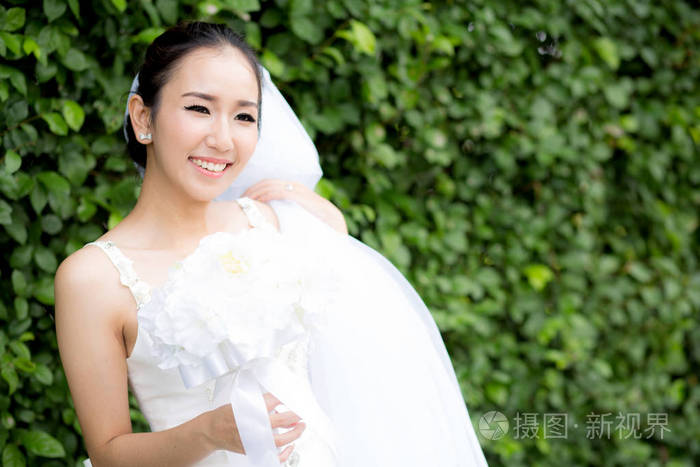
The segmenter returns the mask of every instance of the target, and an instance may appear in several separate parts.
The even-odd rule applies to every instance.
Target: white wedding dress
[[[293,202],[275,201],[270,203],[278,216],[281,233],[298,244],[300,251],[314,251],[307,259],[320,267],[331,267],[337,275],[339,288],[333,292],[335,305],[322,332],[310,330],[301,337],[276,349],[274,359],[293,374],[286,389],[300,398],[311,398],[307,428],[295,444],[294,455],[283,465],[303,467],[423,467],[482,466],[487,465],[450,363],[434,322],[424,322],[414,310],[420,300],[400,274],[386,259],[370,261],[365,250],[369,248],[349,236],[339,234]],[[119,271],[121,283],[130,288],[138,305],[139,331],[133,351],[127,360],[129,386],[153,432],[179,425],[205,412],[230,402],[229,394],[239,372],[233,365],[225,374],[188,388],[177,368],[161,370],[142,317],[155,314],[168,298],[168,285],[154,289],[136,276],[131,261],[111,242],[96,242],[85,244],[101,247]],[[260,465],[246,456],[226,451],[216,451],[194,465],[251,467]],[[237,198],[248,218],[253,230],[272,227],[249,198]],[[194,259],[207,250],[198,248],[187,258]],[[243,432],[249,427],[237,417],[238,428]],[[205,244],[222,233],[216,233],[201,239]],[[265,389],[264,380],[259,382],[261,391]]]

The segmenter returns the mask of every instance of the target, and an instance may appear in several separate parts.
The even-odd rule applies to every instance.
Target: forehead
[[[163,90],[180,94],[193,91],[217,95],[230,95],[236,98],[246,98],[254,101],[258,101],[258,88],[256,76],[248,59],[241,51],[231,46],[223,46],[215,48],[199,48],[190,52],[179,60]]]

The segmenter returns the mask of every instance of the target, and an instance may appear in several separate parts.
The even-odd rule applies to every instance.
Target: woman
[[[130,155],[146,170],[136,206],[119,225],[62,261],[55,278],[56,321],[59,350],[92,465],[253,465],[352,466],[486,465],[452,370],[434,324],[413,290],[388,262],[347,236],[341,214],[309,189],[309,181],[267,165],[274,175],[257,184],[240,186],[261,134],[263,91],[261,68],[249,47],[225,26],[193,22],[169,29],[149,46],[135,94],[129,98],[127,126]],[[151,426],[152,433],[131,433],[126,385],[130,386]],[[230,201],[218,201],[241,191],[267,201],[285,196],[289,201],[256,202],[246,196]],[[252,293],[271,276],[283,287]],[[237,292],[232,291],[256,270],[266,271]],[[269,132],[278,141],[289,135],[273,126]],[[288,306],[285,291],[294,289],[295,306]],[[302,311],[297,322],[285,310]],[[295,283],[311,284],[297,295]],[[205,310],[211,321],[196,321]],[[271,323],[263,309],[281,320]],[[286,273],[298,270],[303,282]],[[227,336],[213,345],[208,337]],[[268,269],[255,262],[265,256]],[[221,303],[234,303],[221,314]]]

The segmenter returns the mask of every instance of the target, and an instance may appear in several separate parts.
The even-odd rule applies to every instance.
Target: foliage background
[[[225,22],[244,32],[317,143],[326,175],[318,190],[342,208],[352,234],[384,253],[406,274],[430,306],[452,356],[474,424],[488,409],[504,412],[512,426],[504,438],[480,441],[491,465],[697,465],[700,461],[700,327],[699,213],[700,199],[700,95],[700,12],[687,1],[616,0],[458,1],[431,2],[387,0],[207,0],[91,0],[4,1],[0,11],[0,83],[2,158],[0,165],[0,323],[0,449],[4,466],[78,465],[86,455],[57,350],[52,317],[53,275],[59,261],[118,222],[136,202],[140,178],[126,155],[121,128],[126,93],[147,44],[167,26],[187,17]],[[564,440],[544,437],[543,413],[568,413],[568,435]],[[534,439],[517,439],[516,415],[537,412],[539,435]],[[611,436],[587,436],[587,415],[610,413]],[[642,415],[637,440],[632,432],[616,431],[618,413]],[[646,415],[666,412],[668,431],[648,430]],[[132,398],[134,431],[148,429]]]

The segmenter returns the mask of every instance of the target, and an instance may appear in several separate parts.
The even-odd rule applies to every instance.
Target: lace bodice
[[[183,423],[206,411],[227,404],[226,391],[219,390],[219,386],[228,387],[237,374],[230,373],[195,387],[186,388],[176,368],[160,369],[154,351],[154,342],[144,328],[143,316],[157,314],[168,298],[169,287],[153,287],[139,278],[133,267],[133,262],[111,241],[95,241],[85,244],[100,247],[109,258],[118,271],[121,284],[129,288],[135,300],[138,325],[137,338],[130,356],[126,359],[129,387],[139,403],[139,407],[150,425],[151,431],[161,431]],[[309,424],[301,438],[296,441],[294,453],[284,465],[306,467],[334,465],[329,452]],[[304,387],[302,391],[311,391],[308,368],[309,335],[276,348],[275,357],[295,374],[303,377],[298,379]],[[250,198],[238,198],[237,202],[246,214],[252,229],[275,229]],[[234,465],[224,451],[216,451],[195,465],[200,466],[250,466],[245,456],[240,455]],[[91,466],[88,458],[84,465]],[[190,256],[200,253],[196,249]]]

